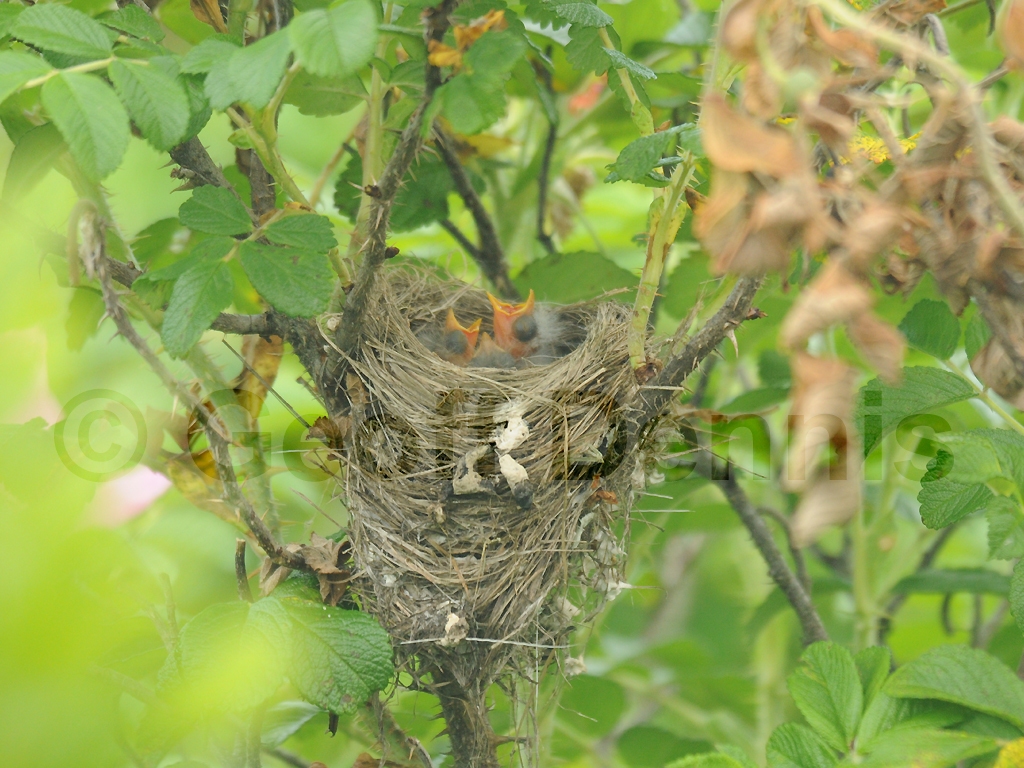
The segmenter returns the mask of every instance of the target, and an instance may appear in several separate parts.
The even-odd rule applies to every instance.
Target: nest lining
[[[638,393],[626,346],[630,310],[611,301],[558,308],[571,352],[547,365],[518,369],[462,368],[446,362],[425,348],[415,335],[425,324],[441,322],[450,306],[464,323],[482,317],[484,331],[491,332],[491,307],[482,291],[406,270],[394,270],[382,281],[380,309],[367,317],[363,340],[346,384],[352,404],[350,438],[346,443],[346,487],[354,558],[361,575],[353,586],[394,639],[400,658],[433,650],[450,654],[475,642],[488,646],[475,652],[474,662],[498,670],[519,647],[561,647],[575,623],[586,620],[620,590],[633,489],[630,471],[611,474],[623,461],[640,461],[622,453],[630,404]]]

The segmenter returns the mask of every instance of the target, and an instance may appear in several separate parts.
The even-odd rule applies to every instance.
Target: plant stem
[[[84,63],[63,69],[55,69],[50,72],[28,81],[18,90],[25,90],[39,86],[56,76],[63,73],[85,73],[104,69],[110,65],[115,59],[115,57],[108,58]],[[136,63],[148,64],[148,62],[144,61],[132,61]]]
[[[645,343],[649,318],[664,268],[666,257],[681,224],[685,209],[681,204],[686,187],[692,177],[695,165],[691,156],[687,152],[687,160],[674,174],[668,187],[655,197],[651,209],[646,258],[634,307],[628,343],[631,365],[635,371],[647,365]]]
[[[975,392],[977,397],[994,412],[1002,418],[1010,428],[1024,436],[1024,424],[1022,424],[1010,414],[991,397],[986,390],[978,386],[964,371],[954,364],[949,361],[943,361],[946,368],[960,377],[970,385]]]
[[[615,71],[631,105],[630,116],[642,136],[654,134],[653,116],[650,111],[640,100],[630,78],[629,71],[619,67]],[[602,43],[607,49],[617,50],[607,31],[605,27],[600,27],[599,32]]]

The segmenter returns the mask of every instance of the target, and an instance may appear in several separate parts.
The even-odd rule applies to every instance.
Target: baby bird
[[[489,334],[485,332],[480,335],[479,344],[473,357],[469,363],[469,367],[502,368],[506,369],[516,367],[516,361],[512,354],[503,349],[494,342]]]
[[[532,288],[526,301],[519,304],[504,302],[489,293],[487,294],[493,308],[494,340],[498,346],[508,352],[516,361],[536,365],[543,365],[565,355],[569,350],[563,339],[564,329],[557,313],[548,306],[536,303]]]
[[[465,366],[470,363],[476,350],[481,320],[477,319],[467,327],[462,326],[457,319],[452,308],[449,308],[443,332],[435,327],[428,327],[420,331],[417,335],[421,343],[444,360],[459,366]]]

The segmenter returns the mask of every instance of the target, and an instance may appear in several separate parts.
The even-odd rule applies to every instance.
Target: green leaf
[[[717,409],[721,413],[729,414],[748,413],[756,413],[765,410],[785,401],[789,396],[789,388],[764,387],[748,391],[739,395],[735,398]]]
[[[963,484],[948,478],[953,465],[953,455],[944,449],[939,449],[937,455],[928,463],[926,472],[921,481],[921,491],[917,494],[922,520],[927,527],[934,529],[945,527],[982,508],[995,496],[984,484],[978,483]]]
[[[282,605],[290,626],[291,655],[287,669],[288,677],[305,699],[322,708],[337,713],[352,712],[372,694],[386,687],[394,675],[391,646],[387,634],[373,617],[359,611],[345,610],[310,601],[293,598],[272,599]]]
[[[159,220],[139,231],[132,241],[132,248],[135,256],[139,263],[145,266],[150,264],[158,257],[168,252],[175,238],[183,230],[176,216]]]
[[[890,650],[884,646],[872,646],[863,649],[855,655],[854,659],[862,685],[864,703],[866,708],[879,692],[891,669],[892,659]]]
[[[687,756],[674,761],[665,765],[665,768],[744,768],[743,764],[739,762],[729,755],[717,752],[707,753]]]
[[[961,761],[994,751],[998,744],[991,739],[954,731],[927,729],[898,729],[881,735],[873,741],[871,754],[859,764],[862,768],[942,768],[955,765]]]
[[[788,359],[774,350],[763,350],[758,357],[758,372],[761,383],[766,387],[789,388],[792,382],[792,374]]]
[[[991,337],[991,331],[988,325],[980,313],[975,313],[968,323],[964,333],[965,339],[965,351],[969,360],[973,359],[978,352],[984,347]]]
[[[95,75],[64,72],[45,82],[41,92],[42,103],[69,146],[70,152],[85,174],[95,182],[103,179],[118,167],[129,143],[130,131],[128,116],[113,90],[105,82]],[[36,7],[57,8],[62,6],[37,6],[27,10],[22,17]]]
[[[362,104],[366,97],[366,92],[361,80],[356,75],[342,78],[317,76],[301,70],[295,77],[285,93],[284,102],[297,106],[301,114],[321,117],[331,115],[343,114]],[[422,68],[423,63],[415,62]]]
[[[193,190],[192,196],[179,207],[179,219],[184,226],[197,231],[219,235],[240,235],[249,233],[252,229],[251,221],[244,205],[229,189],[208,185],[204,185]]]
[[[599,76],[608,70],[611,62],[605,47],[596,28],[573,25],[569,30],[570,41],[565,47],[565,54],[568,61],[575,70],[581,73],[593,72]]]
[[[189,121],[184,134],[183,141],[194,137],[205,127],[212,115],[212,110],[205,95],[204,81],[199,76],[195,75],[181,74],[178,79],[183,85],[189,104]]]
[[[831,748],[817,733],[803,725],[794,723],[787,723],[775,728],[767,743],[767,761],[769,768],[832,768],[837,762],[837,757]]]
[[[54,3],[37,3],[20,13],[11,30],[11,35],[38,48],[88,60],[102,59],[110,56],[112,49],[111,41],[103,27],[86,14],[67,6]]]
[[[551,4],[552,9],[556,15],[565,21],[585,27],[605,27],[614,23],[614,19],[591,2],[576,2],[574,3]]]
[[[711,753],[714,748],[710,742],[683,738],[662,728],[648,725],[637,725],[626,730],[616,739],[616,751],[622,756],[624,763],[632,768],[662,768],[668,762],[700,753]]]
[[[866,708],[857,735],[858,751],[870,752],[874,739],[883,736],[896,729],[942,728],[962,722],[964,717],[964,709],[950,703],[931,700],[895,698],[880,690]]]
[[[1013,559],[1024,557],[1024,515],[1018,502],[1008,497],[996,496],[987,504],[985,511],[988,525],[989,558],[994,559]]]
[[[337,241],[333,233],[333,226],[327,217],[314,214],[301,214],[286,217],[272,223],[264,232],[267,239],[274,243],[324,253],[337,245]]]
[[[627,302],[632,302],[637,283],[636,276],[599,254],[582,251],[567,253],[558,253],[530,262],[513,280],[521,291],[526,292],[531,288],[535,290],[538,300],[562,303],[571,303],[596,297],[608,291],[626,288],[630,290],[614,297]]]
[[[321,708],[303,701],[285,701],[277,704],[267,710],[263,720],[261,736],[261,745],[266,749],[272,749],[279,746],[294,734],[311,719],[322,712]]]
[[[918,658],[897,669],[890,677],[884,688],[885,692],[896,697],[937,699],[957,704],[1005,719],[1020,727],[1024,727],[1024,683],[1003,663],[984,651],[961,645],[947,645],[931,649]]]
[[[1014,617],[1019,629],[1024,633],[1024,560],[1021,560],[1015,565],[1012,573],[1010,585],[1009,600],[1011,613]]]
[[[271,34],[243,48],[234,50],[229,57],[218,59],[211,68],[205,83],[205,92],[213,108],[223,110],[237,102],[245,103],[257,109],[265,107],[270,101],[283,77],[291,52],[290,42],[286,29]]]
[[[194,74],[207,73],[216,66],[228,60],[235,53],[241,48],[230,38],[226,35],[215,35],[205,39],[188,51],[181,61],[181,72]]]
[[[477,78],[465,72],[452,78],[436,91],[435,98],[441,112],[455,131],[467,135],[477,134],[489,127],[504,115],[506,110],[504,83],[497,83],[487,78]]]
[[[621,686],[611,679],[584,674],[575,677],[567,684],[561,699],[561,706],[557,717],[575,730],[590,737],[599,737],[611,732],[625,711],[626,707],[626,696]]]
[[[899,328],[910,345],[941,360],[948,360],[955,353],[960,337],[960,324],[944,301],[925,299],[915,304],[899,324]]]
[[[13,3],[2,3],[0,6],[0,37],[4,37],[9,34],[18,16],[25,8],[25,6]]]
[[[209,606],[199,613],[181,629],[174,651],[161,670],[159,689],[164,699],[192,717],[200,717],[207,711],[244,711],[262,703],[281,684],[283,664],[282,653],[283,638],[275,626],[265,618],[265,610],[259,605],[236,601]]]
[[[75,351],[80,351],[84,346],[87,340],[96,333],[99,323],[106,313],[106,306],[100,292],[92,288],[86,287],[77,287],[73,292],[69,304],[67,318],[65,324],[68,348]]]
[[[322,76],[347,77],[369,62],[375,50],[377,35],[377,15],[372,5],[365,0],[350,0],[330,9],[309,11],[300,15],[289,25],[288,29],[297,59],[308,72]]]
[[[116,90],[132,119],[144,137],[158,150],[168,150],[182,139],[189,122],[189,103],[184,91],[178,83],[156,66],[146,66],[129,61],[116,60],[110,65],[109,74]]]
[[[923,367],[904,368],[902,383],[898,386],[890,386],[876,378],[869,382],[859,391],[855,413],[855,421],[864,441],[865,457],[878,445],[882,438],[898,426],[906,418],[971,398],[976,394],[969,382],[954,374],[937,368]]]
[[[46,61],[35,55],[11,51],[2,51],[0,55],[0,103],[6,99],[30,80],[46,74],[53,69]]]
[[[614,165],[614,169],[623,180],[638,181],[654,168],[656,164],[665,154],[670,137],[666,131],[635,139],[621,151]]]
[[[97,19],[101,24],[132,36],[157,42],[161,41],[165,36],[163,29],[153,16],[141,8],[131,3],[117,10],[100,15]]]
[[[11,154],[5,175],[2,199],[7,200],[15,200],[27,194],[42,180],[53,165],[67,150],[67,146],[56,126],[50,122],[30,130],[18,139]]]
[[[795,702],[811,727],[834,749],[845,753],[855,736],[863,705],[863,691],[855,662],[848,650],[832,642],[817,642],[808,647],[801,657],[801,666],[788,677],[788,686]]]
[[[243,268],[256,290],[276,308],[289,315],[296,317],[311,317],[325,310],[333,290],[333,274],[325,254],[245,241],[241,247],[240,257]]]
[[[175,282],[161,329],[161,338],[168,353],[176,357],[182,357],[201,337],[203,332],[209,328],[213,321],[232,301],[234,284],[227,265],[217,255],[222,248],[204,251],[203,257],[195,261]]]
[[[1009,580],[1007,576],[987,569],[976,568],[972,569],[925,569],[914,573],[900,580],[891,591],[896,594],[929,593],[934,594],[947,594],[962,593],[1006,595],[1009,589]]]
[[[619,51],[614,49],[607,49],[606,53],[610,60],[611,66],[617,69],[624,69],[634,76],[643,80],[650,80],[656,78],[656,73],[646,66],[630,58]]]

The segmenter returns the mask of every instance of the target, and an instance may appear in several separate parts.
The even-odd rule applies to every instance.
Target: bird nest
[[[345,383],[353,408],[345,450],[351,545],[360,575],[352,586],[390,633],[400,660],[417,655],[471,664],[477,673],[498,673],[519,650],[564,648],[571,628],[588,619],[622,589],[626,539],[638,458],[624,455],[628,410],[639,389],[626,352],[629,309],[616,302],[581,304],[557,308],[570,352],[547,365],[517,369],[458,367],[425,348],[416,334],[429,324],[441,324],[450,306],[461,320],[483,319],[483,330],[492,333],[491,307],[483,291],[396,268],[382,281],[380,302],[365,320],[364,336]]]

